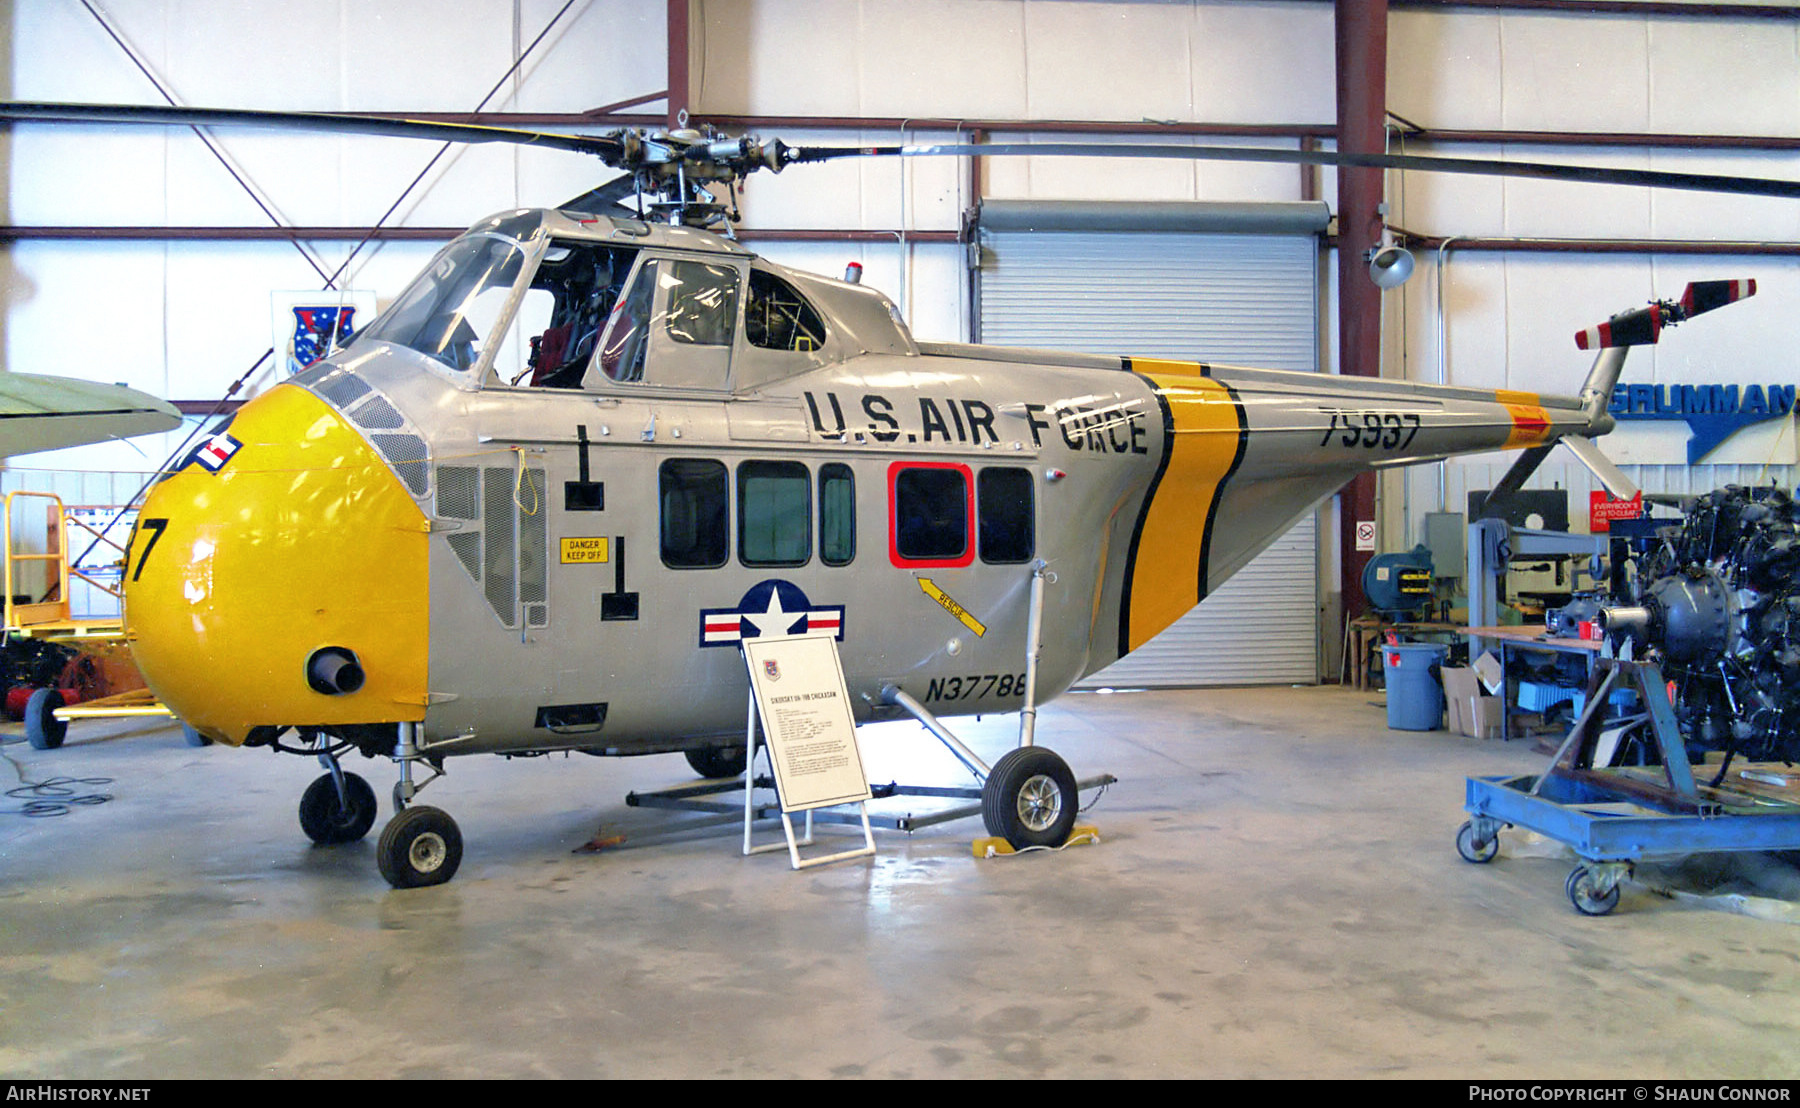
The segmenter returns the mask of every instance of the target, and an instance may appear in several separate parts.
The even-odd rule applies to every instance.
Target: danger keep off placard
[[[608,562],[608,539],[604,537],[567,537],[559,539],[560,560],[562,564],[603,563]]]

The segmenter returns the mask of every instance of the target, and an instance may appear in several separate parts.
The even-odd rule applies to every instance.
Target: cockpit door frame
[[[601,332],[582,383],[587,391],[644,397],[685,396],[723,397],[732,391],[732,372],[744,340],[743,318],[748,267],[743,259],[717,254],[648,249],[641,251],[621,294]],[[652,297],[644,357],[647,375],[640,381],[623,381],[607,376],[600,364],[620,308],[628,302],[647,268],[657,263],[696,263],[730,269],[735,275],[729,341],[724,346],[726,365],[718,384],[662,383],[654,379],[657,364],[673,364],[683,356],[684,345],[669,335],[667,323],[672,286],[660,279]],[[710,343],[702,349],[716,349]]]

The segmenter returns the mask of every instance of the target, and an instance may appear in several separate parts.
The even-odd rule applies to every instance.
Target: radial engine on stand
[[[1683,520],[1628,542],[1633,549],[1615,583],[1615,604],[1599,614],[1609,639],[1631,639],[1637,652],[1648,646],[1661,655],[1677,718],[1691,752],[1712,749],[1758,761],[1800,762],[1800,503],[1781,489],[1730,486],[1699,497],[1685,508]]]

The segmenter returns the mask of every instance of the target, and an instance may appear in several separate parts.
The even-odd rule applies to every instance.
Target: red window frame
[[[962,463],[921,461],[896,461],[890,464],[887,475],[888,497],[887,513],[890,559],[893,565],[900,568],[960,568],[972,564],[976,556],[975,505],[975,483],[972,468]],[[914,559],[903,557],[898,548],[897,483],[901,472],[920,469],[942,469],[958,471],[962,476],[964,487],[964,529],[965,541],[963,554],[953,559]]]

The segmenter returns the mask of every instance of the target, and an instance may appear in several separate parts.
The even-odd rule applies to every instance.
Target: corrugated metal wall
[[[979,284],[982,343],[1230,363],[1309,371],[1318,370],[1318,245],[1312,234],[984,230]],[[1318,680],[1317,552],[1314,520],[1309,517],[1222,586],[1207,601],[1138,651],[1084,682],[1086,687],[1309,683]]]

